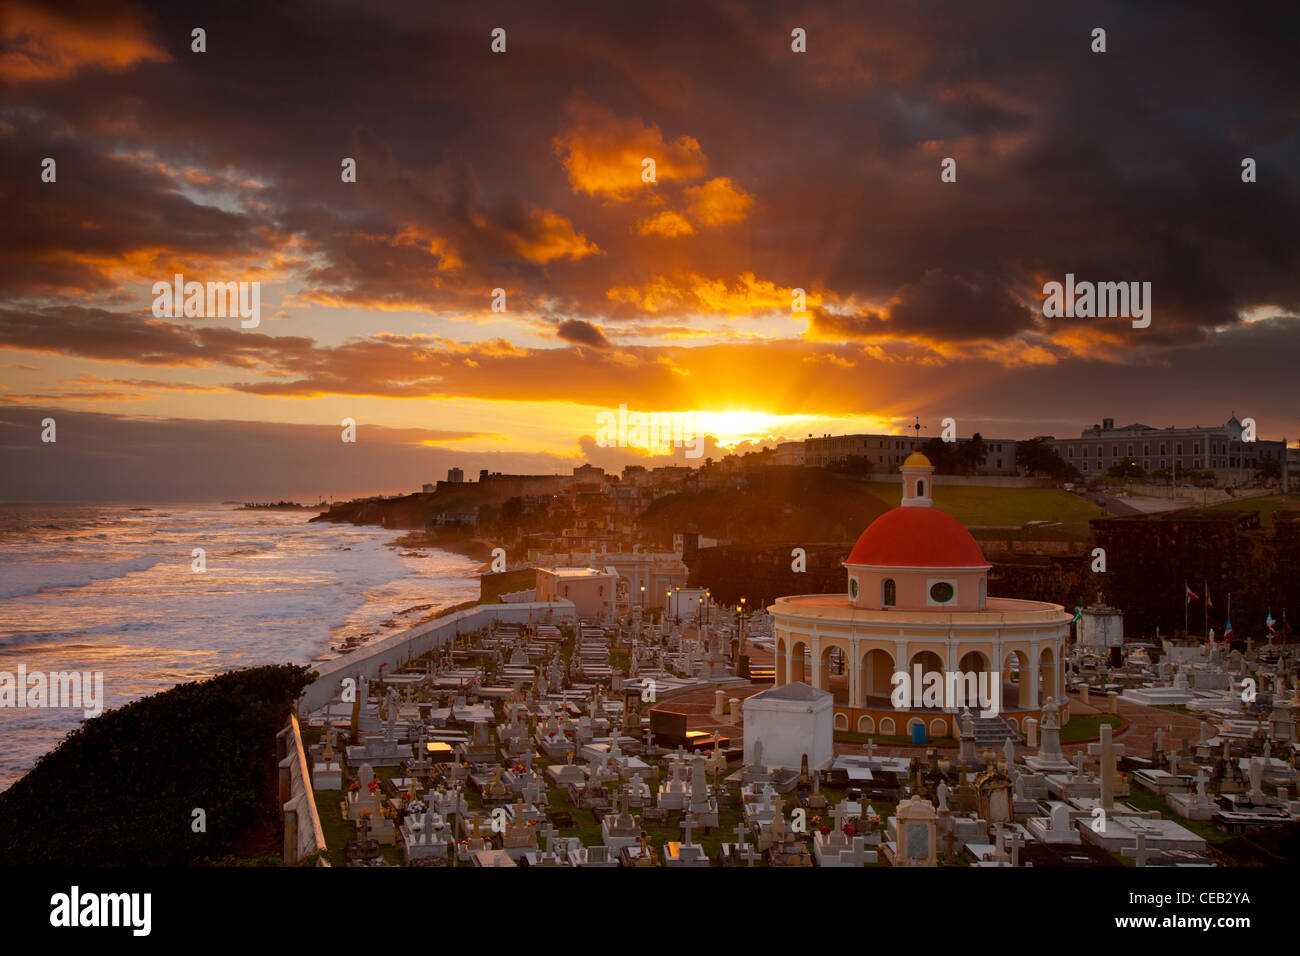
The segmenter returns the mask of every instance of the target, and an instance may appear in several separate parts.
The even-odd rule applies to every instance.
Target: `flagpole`
[[[1184,619],[1184,631],[1185,635],[1189,636],[1188,614],[1190,599],[1188,595],[1189,589],[1185,580],[1184,606],[1185,604]]]
[[[1209,630],[1208,625],[1208,612],[1210,600],[1210,597],[1208,589],[1208,580],[1204,580],[1205,592],[1205,600],[1204,619],[1205,621],[1204,634],[1208,637]]]

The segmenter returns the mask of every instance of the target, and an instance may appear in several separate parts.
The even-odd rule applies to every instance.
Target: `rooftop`
[[[1068,622],[1072,616],[1059,605],[1047,602],[991,597],[987,598],[985,610],[958,611],[944,610],[866,609],[854,607],[846,594],[814,594],[780,597],[768,608],[773,614],[836,620],[858,624],[882,624],[896,626],[992,626],[1000,624],[1054,624]]]

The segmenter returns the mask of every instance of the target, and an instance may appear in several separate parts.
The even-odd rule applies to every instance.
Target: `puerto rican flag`
[[[1266,623],[1266,627],[1271,631],[1273,630],[1276,622],[1271,613],[1271,608],[1267,613]]]
[[[1229,616],[1225,620],[1225,625],[1223,633],[1222,640],[1226,642],[1231,640],[1233,633],[1233,627]]]
[[[1195,594],[1185,582],[1185,604],[1190,604],[1191,600],[1199,600],[1199,596]]]

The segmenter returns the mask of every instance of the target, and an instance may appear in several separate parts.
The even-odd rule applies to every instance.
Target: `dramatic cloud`
[[[557,327],[557,336],[562,340],[573,344],[586,346],[598,349],[609,349],[611,345],[602,332],[591,323],[581,320],[565,320]]]
[[[1103,6],[1092,19],[1028,0],[932,11],[903,5],[871,9],[843,0],[801,6],[667,2],[653,11],[581,2],[563,15],[519,1],[498,9],[510,52],[493,55],[483,18],[472,8],[403,1],[366,11],[298,3],[204,9],[104,0],[52,7],[19,0],[0,10],[0,398],[7,407],[253,421],[336,421],[356,403],[384,424],[434,417],[448,429],[571,461],[583,432],[556,428],[556,406],[760,411],[874,421],[945,417],[1006,437],[1075,429],[1105,414],[1162,424],[1217,421],[1249,408],[1268,438],[1300,432],[1284,361],[1300,337],[1300,260],[1293,234],[1300,207],[1294,5]],[[263,317],[257,329],[214,318],[160,319],[150,314],[150,285],[179,273],[194,281],[260,281]],[[1152,283],[1152,322],[1042,316],[1043,285],[1075,279]],[[1111,50],[1091,53],[1090,30],[1104,22]],[[807,29],[808,53],[790,51],[790,24]],[[189,52],[193,27],[207,29],[209,53]],[[1242,181],[1244,158],[1255,160],[1258,181]],[[356,182],[341,179],[345,158],[356,161]],[[655,183],[642,181],[643,160],[655,160]],[[940,178],[944,159],[955,160],[955,182]]]

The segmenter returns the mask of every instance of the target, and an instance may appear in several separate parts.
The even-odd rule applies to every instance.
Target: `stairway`
[[[998,749],[1004,746],[1006,740],[1009,736],[1018,744],[1024,744],[1023,736],[1001,716],[985,718],[974,715],[974,738],[977,747],[981,749],[988,747]]]

